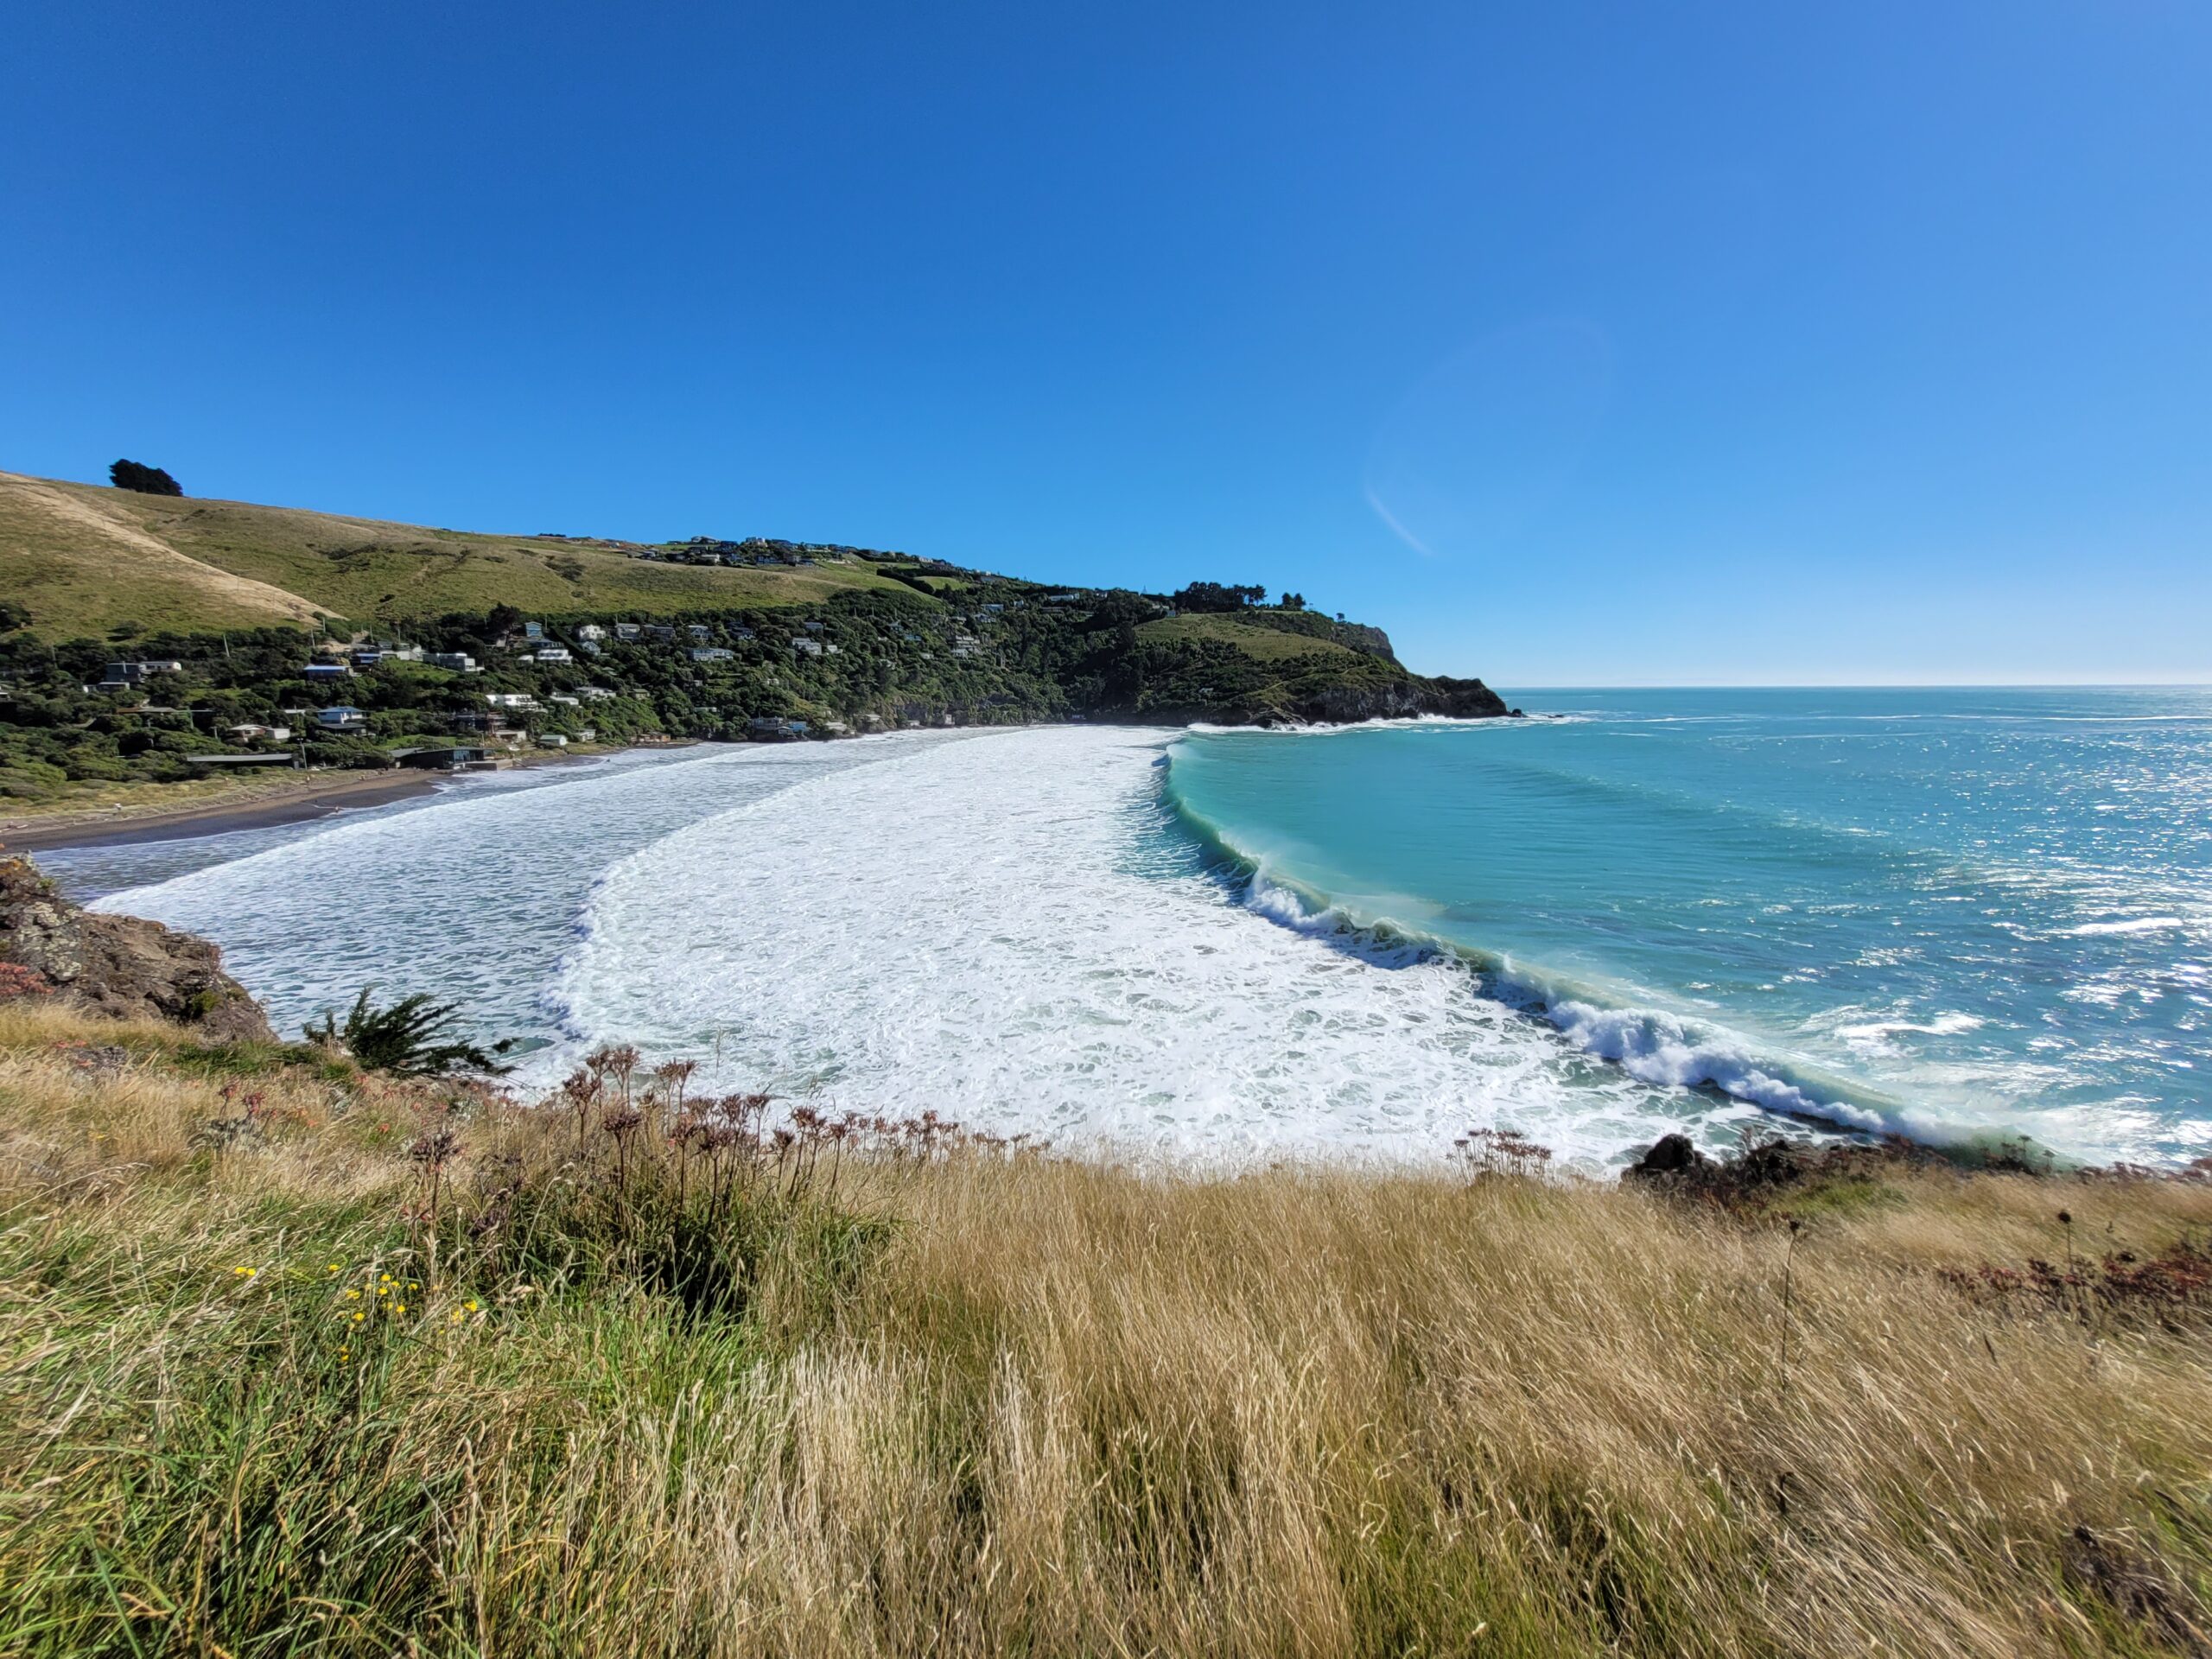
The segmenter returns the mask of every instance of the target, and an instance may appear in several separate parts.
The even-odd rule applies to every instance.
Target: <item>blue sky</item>
[[[1507,684],[2212,680],[2212,10],[2192,0],[1958,5],[1020,5],[162,7],[18,0],[0,73],[0,467],[92,480],[119,454],[168,467],[191,492],[464,527],[663,536],[762,533],[900,548],[1043,578],[1166,588],[1194,578],[1262,582],[1389,627],[1413,665]]]

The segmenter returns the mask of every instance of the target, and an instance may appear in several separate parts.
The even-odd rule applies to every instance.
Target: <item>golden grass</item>
[[[47,639],[101,635],[119,621],[176,632],[298,623],[321,613],[357,621],[404,621],[511,604],[535,612],[679,613],[725,607],[816,603],[847,591],[912,592],[858,563],[830,561],[808,569],[690,566],[634,559],[619,551],[519,535],[469,533],[302,510],[195,498],[168,498],[0,473],[0,589],[28,605],[35,633]]]
[[[1146,622],[1136,630],[1141,639],[1155,642],[1217,642],[1230,645],[1240,652],[1262,662],[1286,663],[1302,658],[1312,659],[1312,665],[1357,658],[1361,654],[1335,641],[1268,627],[1257,621],[1242,621],[1226,613],[1189,613]]]
[[[1936,1271],[2060,1253],[2062,1204],[2082,1249],[2155,1250],[2212,1223],[2212,1190],[2180,1185],[1901,1173],[1872,1200],[1817,1211],[1801,1234],[1599,1186],[1287,1167],[1229,1179],[1167,1179],[969,1147],[932,1157],[764,1152],[740,1306],[688,1309],[637,1271],[639,1232],[563,1272],[451,1244],[430,1272],[410,1113],[432,1096],[264,1055],[197,1056],[168,1029],[95,1027],[16,1007],[0,1027],[0,1650],[781,1654],[2064,1654],[2196,1652],[2212,1559],[2212,1355],[2202,1322],[1989,1310]],[[480,1236],[497,1192],[610,1192],[610,1147],[563,1114],[491,1109],[464,1120],[447,1191],[450,1241]],[[270,1128],[226,1151],[193,1145],[200,1125],[238,1112],[244,1087]],[[408,1314],[350,1319],[383,1274],[422,1286]],[[639,1140],[620,1202],[669,1177],[666,1144]]]

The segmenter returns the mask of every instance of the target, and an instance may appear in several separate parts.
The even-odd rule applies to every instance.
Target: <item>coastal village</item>
[[[1198,582],[1173,594],[1055,587],[894,553],[818,543],[709,538],[654,545],[546,534],[533,541],[646,564],[770,571],[833,583],[820,599],[696,607],[675,613],[592,610],[531,613],[502,602],[482,613],[361,622],[322,614],[316,629],[266,627],[180,633],[118,624],[104,638],[53,639],[28,611],[0,618],[0,799],[37,802],[86,785],[178,781],[306,769],[482,771],[557,753],[691,741],[819,741],[899,729],[1090,719],[1263,723],[1389,714],[1506,712],[1479,682],[1421,679],[1402,667],[1380,632],[1313,611],[1294,594],[1268,603],[1264,589]]]

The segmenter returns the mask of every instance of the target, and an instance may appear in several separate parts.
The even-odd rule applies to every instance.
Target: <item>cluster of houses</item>
[[[408,766],[465,767],[493,765],[495,752],[533,742],[548,748],[596,741],[596,728],[577,725],[561,712],[614,699],[619,693],[597,685],[563,691],[499,691],[483,696],[482,705],[440,717],[456,738],[392,751],[397,763]],[[525,621],[496,645],[518,663],[562,667],[602,655],[608,643],[682,647],[694,664],[708,665],[736,661],[731,645],[756,639],[753,629],[697,622],[586,622],[565,632],[574,646],[552,640],[542,622]],[[374,728],[371,710],[346,702],[283,711],[287,723],[244,721],[220,728],[243,752],[191,758],[210,766],[299,764],[291,747],[308,737],[365,736]],[[473,655],[396,643],[324,647],[299,670],[308,685],[332,685],[390,664],[417,664],[461,676],[485,671]],[[944,641],[954,658],[969,658],[988,651],[987,627],[1027,601],[976,604],[969,613],[952,613],[939,627],[919,624],[897,630],[896,638],[906,647],[928,646]],[[702,538],[684,549],[740,562],[809,563],[815,551],[849,556],[855,550],[813,550],[790,543],[712,543]],[[183,672],[184,664],[173,658],[109,663],[98,689],[112,691],[143,688],[153,677]],[[841,722],[759,717],[745,722],[745,735],[755,741],[793,741],[844,731]],[[819,661],[843,654],[820,620],[802,620],[786,641],[793,658]],[[1084,595],[1071,591],[1040,595],[1046,606],[1082,602]],[[531,732],[537,715],[550,715],[568,732]],[[921,723],[905,710],[894,723]]]

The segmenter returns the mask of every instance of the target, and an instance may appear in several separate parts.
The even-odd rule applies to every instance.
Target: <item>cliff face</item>
[[[116,1019],[160,1019],[195,1027],[213,1041],[279,1040],[259,1006],[238,982],[221,970],[219,949],[205,940],[140,918],[91,913],[61,898],[27,858],[0,859],[0,960],[36,975],[52,992],[80,1008]]]
[[[1406,680],[1375,685],[1349,684],[1322,689],[1299,700],[1289,712],[1301,721],[1341,723],[1382,718],[1402,718],[1427,715],[1464,718],[1488,718],[1509,715],[1509,706],[1480,680],[1409,677]]]

